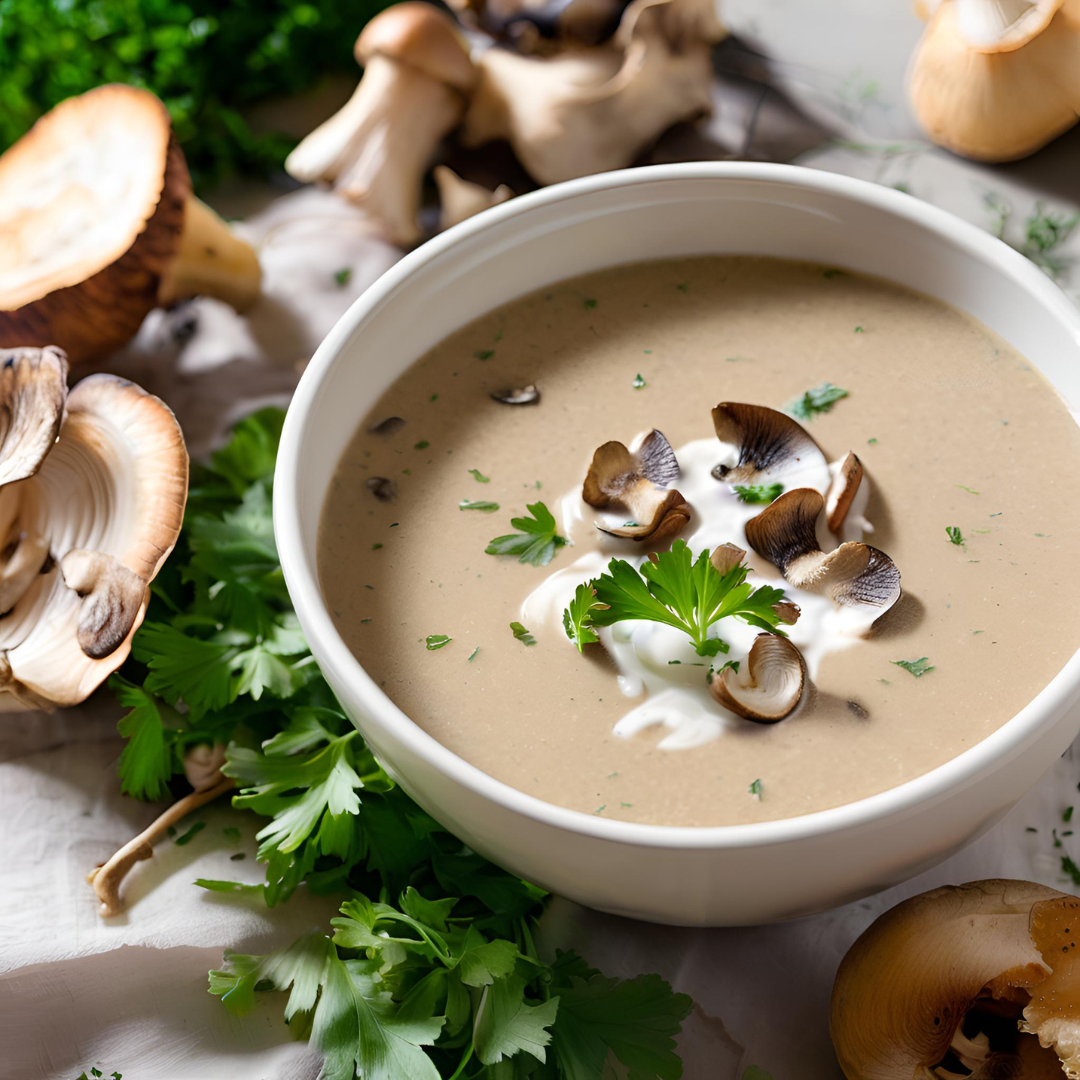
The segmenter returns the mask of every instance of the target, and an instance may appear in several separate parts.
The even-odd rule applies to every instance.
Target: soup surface
[[[1080,646],[1080,430],[1051,386],[1015,351],[974,319],[935,300],[889,283],[815,265],[747,257],[712,257],[636,264],[567,281],[508,304],[461,329],[413,364],[360,423],[333,479],[319,531],[320,580],[336,625],[355,655],[394,702],[442,744],[497,779],[552,803],[608,817],[659,824],[704,826],[776,819],[828,808],[889,789],[953,758],[996,730],[1029,702]],[[643,555],[643,544],[601,537],[578,495],[595,448],[658,427],[676,449],[715,436],[709,410],[723,400],[781,408],[825,382],[848,394],[802,423],[832,462],[854,449],[866,469],[868,541],[891,556],[902,574],[904,595],[867,637],[824,654],[811,670],[815,690],[790,718],[769,726],[732,718],[712,737],[674,750],[666,728],[614,729],[643,699],[627,697],[603,645],[576,650],[557,619],[532,620],[530,646],[511,632],[527,598],[553,574],[601,549],[628,559]],[[545,501],[573,546],[560,547],[547,567],[485,553],[485,546],[536,501]],[[488,395],[531,383],[542,392],[537,405],[506,405]],[[784,584],[774,569],[751,553],[754,584]],[[575,500],[584,512],[566,527],[560,508]],[[461,502],[498,503],[498,510],[460,509]],[[895,663],[923,660],[921,676]]]

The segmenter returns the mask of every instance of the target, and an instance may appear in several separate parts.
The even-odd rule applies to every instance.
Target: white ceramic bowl
[[[618,172],[561,184],[515,199],[451,229],[407,256],[364,293],[328,335],[303,376],[286,420],[275,480],[274,525],[286,580],[315,657],[339,699],[393,777],[433,816],[486,857],[550,890],[599,909],[653,921],[700,925],[751,924],[792,917],[839,904],[894,884],[942,860],[998,820],[1068,746],[1080,728],[1080,651],[1029,705],[994,734],[950,762],[895,789],[851,804],[791,819],[725,827],[683,828],[623,823],[561,808],[519,792],[487,776],[433,740],[381,691],[338,636],[322,597],[316,571],[316,530],[331,473],[354,429],[388,384],[440,339],[499,304],[567,277],[631,261],[710,253],[745,253],[811,260],[878,275],[931,294],[970,312],[1024,353],[1071,403],[1080,400],[1080,318],[1068,299],[1033,264],[972,225],[904,194],[846,177],[788,166],[742,163],[692,163]]]

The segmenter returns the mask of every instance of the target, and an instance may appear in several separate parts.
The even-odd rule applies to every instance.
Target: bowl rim
[[[301,377],[285,419],[274,477],[273,517],[275,535],[286,583],[312,649],[350,686],[372,722],[441,774],[501,808],[557,829],[615,843],[653,848],[704,849],[763,847],[864,827],[898,815],[904,816],[972,783],[980,773],[1003,763],[1050,721],[1056,719],[1080,689],[1080,648],[1029,703],[995,731],[959,755],[921,775],[877,794],[805,815],[744,824],[708,826],[672,826],[613,820],[560,806],[518,790],[480,770],[437,741],[399,708],[368,674],[339,635],[325,604],[314,560],[306,559],[300,521],[300,453],[305,430],[319,403],[323,386],[359,324],[405,287],[412,274],[466,240],[543,207],[597,193],[664,181],[737,180],[758,182],[830,194],[921,226],[981,261],[995,265],[1065,325],[1080,350],[1080,315],[1061,290],[1026,258],[990,234],[944,210],[898,191],[855,178],[800,166],[746,162],[693,162],[642,167],[599,174],[550,186],[500,204],[441,233],[404,256],[359,296],[324,338]]]

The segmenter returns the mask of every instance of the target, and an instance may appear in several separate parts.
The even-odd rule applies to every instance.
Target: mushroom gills
[[[533,383],[519,388],[509,388],[492,392],[488,395],[495,401],[507,405],[534,405],[540,403],[541,393]]]
[[[679,465],[670,444],[659,430],[654,429],[636,440],[633,451],[618,441],[610,441],[597,448],[583,486],[582,497],[587,504],[599,509],[619,506],[632,514],[632,520],[621,526],[610,526],[598,521],[595,526],[606,534],[628,539],[658,542],[674,536],[683,529],[690,519],[690,508],[679,491],[669,486],[679,478]]]
[[[748,655],[736,671],[732,666],[713,673],[709,685],[712,696],[718,703],[743,718],[758,723],[769,724],[778,722],[792,714],[802,698],[805,679],[803,659],[798,649],[788,638],[763,632],[756,637]]]

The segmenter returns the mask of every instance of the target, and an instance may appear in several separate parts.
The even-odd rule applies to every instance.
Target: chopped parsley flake
[[[484,475],[477,469],[474,468],[467,470],[474,478],[478,483],[490,483],[490,478]]]
[[[756,797],[760,801],[762,800],[763,790],[762,780],[759,778],[753,781],[749,786],[748,793]]]
[[[675,285],[676,289],[684,293],[688,293],[689,287],[689,283],[683,282],[685,283],[679,283]]]
[[[935,667],[928,663],[928,658],[925,656],[916,660],[904,660],[892,661],[893,664],[901,667],[917,678],[935,670]]]
[[[799,420],[811,420],[816,416],[830,411],[834,403],[848,396],[849,392],[830,383],[826,382],[805,392],[798,398],[788,404],[784,410]]]
[[[518,532],[492,538],[484,552],[493,555],[518,555],[520,563],[529,563],[535,566],[543,566],[549,563],[559,548],[570,543],[567,539],[557,534],[555,518],[543,502],[526,505],[530,516],[511,519],[511,524]]]
[[[956,488],[964,490],[971,494],[979,496],[980,492],[965,485],[961,484],[954,484]]]
[[[430,442],[426,440],[421,440],[414,445],[414,449],[418,450],[422,450],[426,449],[430,446]]]
[[[770,504],[784,492],[784,485],[780,483],[774,483],[769,485],[736,485],[732,488],[741,501],[748,504]]]
[[[947,526],[945,530],[947,534],[949,542],[958,546],[965,546],[965,540],[959,527],[955,526]]]
[[[438,393],[432,393],[429,399],[430,402],[434,402],[437,401],[439,396]]]
[[[343,288],[349,283],[352,277],[352,268],[345,267],[336,271],[333,276],[337,286]]]
[[[1064,811],[1062,817],[1063,822],[1067,823],[1071,822],[1074,810],[1074,806],[1068,806]]]
[[[647,382],[640,373],[637,373],[631,385],[636,389],[640,389],[647,386]]]
[[[485,500],[474,500],[462,499],[459,503],[459,510],[474,510],[486,513],[491,513],[500,510],[500,504],[496,502]]]
[[[845,276],[845,271],[838,269],[826,269],[823,273],[823,278],[830,279],[840,276]]]
[[[515,639],[520,641],[526,646],[532,646],[536,644],[536,639],[521,623],[516,621],[509,624]]]
[[[467,662],[472,662],[476,657],[480,651],[480,647],[475,647],[474,649],[467,659]]]
[[[589,310],[596,309],[598,301],[593,298],[587,298],[583,301],[585,309]]]
[[[377,550],[382,549],[384,545],[380,542],[372,543],[372,550]]]
[[[195,823],[183,834],[175,838],[174,843],[178,846],[184,846],[191,842],[198,833],[205,829],[207,823],[200,821]]]
[[[863,326],[857,325],[854,329],[854,333],[861,334],[866,332]]]
[[[450,636],[443,634],[433,634],[426,637],[425,642],[427,650],[431,651],[435,651],[444,647],[453,640]]]
[[[225,827],[222,831],[225,837],[230,843],[237,844],[241,841],[241,834],[239,829],[235,827]],[[1068,818],[1065,819],[1067,822]]]
[[[473,353],[474,358],[481,361],[485,361],[489,359],[494,355],[495,351],[494,349],[485,349],[481,350],[478,350]]]
[[[877,445],[879,441],[876,437],[874,438],[867,439],[868,445]]]

